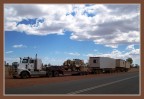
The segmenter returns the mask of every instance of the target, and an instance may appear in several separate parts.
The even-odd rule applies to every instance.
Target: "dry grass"
[[[10,67],[6,66],[5,67],[5,78],[10,78],[12,73],[12,68],[9,66]]]
[[[132,68],[128,71],[131,72],[139,71],[139,68]]]

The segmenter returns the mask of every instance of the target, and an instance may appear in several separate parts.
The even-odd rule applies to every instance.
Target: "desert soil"
[[[92,75],[92,74],[81,76],[68,76],[52,77],[50,78],[46,77],[36,77],[25,79],[13,79],[12,77],[8,76],[8,74],[6,70],[5,75],[4,84],[2,85],[5,85],[5,88],[11,88],[25,86],[39,85],[46,84],[55,83],[68,81],[75,80],[90,78],[104,76],[118,75],[122,73],[103,74],[98,74]],[[135,68],[133,69],[132,69],[128,72],[135,72],[139,70]]]

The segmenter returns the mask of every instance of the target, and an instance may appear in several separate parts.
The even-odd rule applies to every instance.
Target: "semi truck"
[[[12,65],[13,69],[13,73],[12,74],[13,78],[21,77],[22,78],[28,78],[34,76],[45,76],[49,77],[53,76],[57,76],[61,73],[62,75],[62,69],[57,67],[52,67],[54,68],[50,67],[46,67],[45,70],[43,67],[42,60],[38,58],[37,59],[37,54],[35,58],[28,57],[20,58],[20,63],[16,65]]]
[[[68,75],[86,75],[90,73],[94,74],[103,73],[109,73],[117,71],[122,71],[120,72],[126,71],[126,72],[128,71],[130,67],[130,63],[126,61],[119,59],[115,59],[107,57],[89,57],[89,61],[88,65],[84,64],[84,61],[79,59],[68,60],[64,61],[63,65],[61,66],[53,66],[49,65],[45,67],[44,67],[41,59],[37,58],[37,53],[35,57],[35,58],[28,57],[20,58],[20,62],[18,63],[13,63],[12,66],[12,71],[11,76],[12,74],[13,78],[21,77],[22,78],[28,78],[34,76],[38,76],[53,77],[57,77],[61,75],[63,76]]]
[[[76,59],[71,62],[73,63],[69,65],[67,66],[71,66],[67,68],[69,69],[66,69],[67,64],[66,66],[66,64],[62,66],[48,66],[44,68],[42,62],[42,60],[38,58],[37,59],[37,54],[35,58],[28,57],[20,58],[20,62],[21,63],[12,65],[13,69],[13,73],[12,74],[13,78],[21,77],[22,78],[28,78],[34,76],[41,76],[52,77],[56,77],[60,75],[82,75],[86,74],[86,69],[83,68],[85,68],[82,64],[84,63],[81,63],[83,61],[81,60],[76,60]],[[77,61],[82,61],[79,63],[80,62]],[[69,62],[67,63],[69,64]]]

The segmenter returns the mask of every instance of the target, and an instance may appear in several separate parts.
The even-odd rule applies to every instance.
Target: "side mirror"
[[[20,64],[22,59],[20,56]]]

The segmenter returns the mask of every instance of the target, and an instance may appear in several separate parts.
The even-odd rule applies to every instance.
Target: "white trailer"
[[[116,59],[116,70],[118,71],[125,72],[123,71],[127,72],[130,67],[130,63],[124,60],[120,59]]]
[[[127,69],[126,71],[126,66],[127,62],[124,60],[120,59],[116,59],[116,69],[119,73],[120,70],[120,72],[124,72],[125,71],[126,73]]]
[[[116,60],[112,58],[106,57],[90,57],[89,60],[89,66],[91,69],[93,73],[106,72],[111,72],[115,70],[116,66]]]
[[[126,61],[125,64],[125,71],[128,71],[129,70],[131,65],[130,62]]]
[[[120,68],[124,68],[126,63],[125,64],[125,60],[120,59],[116,59],[116,67]]]

